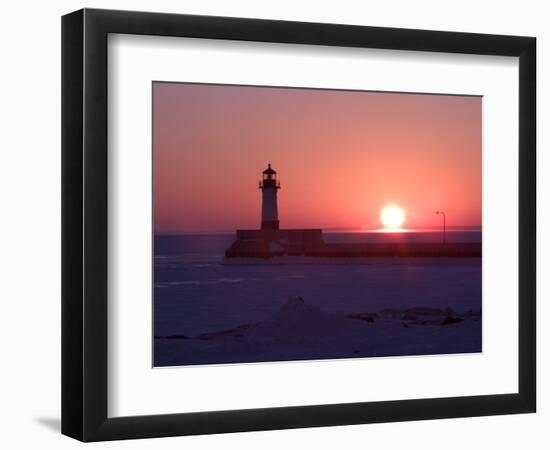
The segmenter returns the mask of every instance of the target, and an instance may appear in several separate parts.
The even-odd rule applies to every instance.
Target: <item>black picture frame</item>
[[[354,424],[536,412],[536,60],[536,38],[530,37],[480,34],[235,18],[84,9],[62,17],[62,433],[83,441],[93,441]],[[107,372],[107,251],[108,247],[107,206],[107,37],[109,33],[168,36],[350,47],[511,56],[519,57],[519,291],[519,393],[457,397],[286,407],[109,418],[107,414],[108,387]]]

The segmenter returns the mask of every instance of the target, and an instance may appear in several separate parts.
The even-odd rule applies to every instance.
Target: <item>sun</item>
[[[390,229],[400,229],[404,222],[405,218],[405,213],[403,209],[394,205],[383,207],[381,212],[380,219],[385,228]]]

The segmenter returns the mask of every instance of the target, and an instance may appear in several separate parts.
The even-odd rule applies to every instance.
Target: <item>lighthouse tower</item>
[[[280,188],[280,184],[276,179],[276,171],[271,168],[271,164],[268,164],[268,168],[263,171],[263,176],[262,181],[259,182],[259,187],[262,191],[262,206],[261,229],[279,230],[279,226],[277,200],[277,192]]]

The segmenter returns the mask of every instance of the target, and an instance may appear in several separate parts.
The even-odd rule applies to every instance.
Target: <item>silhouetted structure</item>
[[[279,228],[277,197],[277,192],[280,187],[280,183],[277,182],[276,177],[276,171],[271,168],[271,164],[268,164],[268,168],[263,171],[263,176],[262,181],[259,182],[259,187],[262,191],[262,205],[261,228],[263,230],[278,230]]]
[[[236,230],[236,240],[225,252],[226,258],[240,257],[267,258],[286,255],[293,256],[358,257],[444,257],[481,257],[481,243],[418,243],[402,242],[380,243],[328,243],[324,241],[322,229],[279,229],[277,194],[280,184],[277,180],[277,173],[269,164],[267,169],[263,171],[259,187],[262,191],[262,203],[261,230]]]

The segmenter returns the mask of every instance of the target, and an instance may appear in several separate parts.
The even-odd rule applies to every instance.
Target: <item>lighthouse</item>
[[[276,171],[271,168],[271,164],[268,164],[268,168],[264,170],[262,179],[259,183],[259,187],[262,191],[261,229],[279,230],[279,227],[277,200],[277,192],[280,188],[280,184],[276,178]]]
[[[236,239],[225,253],[226,258],[267,258],[286,255],[291,256],[298,256],[319,255],[326,250],[322,229],[279,229],[277,195],[281,185],[277,180],[277,173],[269,163],[267,169],[262,172],[262,178],[259,182],[259,187],[262,192],[261,229],[236,229]]]

